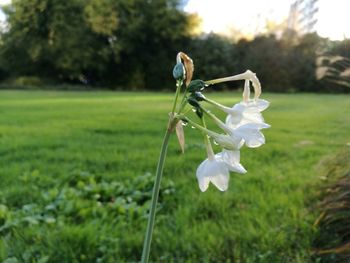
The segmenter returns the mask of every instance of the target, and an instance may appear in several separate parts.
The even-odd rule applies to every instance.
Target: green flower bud
[[[202,80],[199,79],[191,81],[189,85],[188,86],[188,91],[190,92],[194,92],[203,90],[206,86],[205,82]]]
[[[197,91],[193,93],[192,96],[198,101],[204,101],[206,98],[205,97],[201,92]]]
[[[200,107],[199,103],[195,98],[191,97],[190,96],[187,100],[189,104],[196,108],[199,108]]]
[[[192,96],[193,94],[187,99],[187,100],[189,104],[193,106],[195,108],[195,112],[199,118],[202,118],[203,116],[203,111],[201,107],[200,106],[199,102]]]
[[[173,69],[173,75],[174,79],[179,80],[184,80],[185,78],[185,70],[184,65],[180,62],[176,64]]]
[[[203,117],[203,112],[202,108],[198,108],[197,106],[196,111],[197,112],[195,112],[200,119]]]

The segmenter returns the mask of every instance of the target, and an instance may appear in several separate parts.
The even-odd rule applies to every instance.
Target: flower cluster
[[[179,127],[182,122],[186,122],[197,128],[203,134],[207,152],[207,159],[200,164],[196,172],[200,190],[204,192],[208,189],[210,182],[222,191],[227,190],[229,182],[229,172],[243,173],[247,172],[240,162],[240,149],[245,146],[249,148],[255,148],[259,147],[265,143],[265,138],[261,130],[271,126],[266,124],[261,112],[269,106],[269,102],[260,98],[261,92],[261,85],[255,73],[248,70],[241,74],[229,77],[206,81],[200,80],[189,80],[186,76],[192,76],[193,72],[193,64],[190,65],[191,72],[188,72],[190,58],[183,53],[179,53],[176,65],[174,69],[174,76],[182,86],[182,81],[186,79],[186,85],[182,102],[178,112],[175,116],[178,120],[176,127],[179,140],[181,145],[184,145],[183,132]],[[218,83],[237,80],[244,80],[243,98],[241,102],[235,104],[231,107],[225,106],[204,96],[202,90]],[[193,107],[201,123],[197,123],[181,113],[187,103]],[[225,123],[204,107],[206,103],[212,105],[227,114]],[[205,118],[212,120],[223,132],[220,133],[210,130],[206,127]],[[212,147],[211,139],[222,148],[221,152],[215,154]],[[255,93],[252,99],[251,97],[251,85]]]
[[[152,195],[152,199],[143,249],[141,262],[147,263],[149,258],[151,242],[154,225],[160,186],[167,149],[168,144],[171,133],[175,130],[182,150],[184,152],[185,140],[183,124],[188,123],[197,128],[202,133],[206,147],[207,153],[207,159],[202,162],[199,166],[196,173],[200,189],[204,192],[208,189],[210,182],[216,186],[219,190],[224,191],[229,187],[229,172],[246,173],[245,169],[240,163],[240,149],[244,146],[251,148],[255,148],[260,146],[266,142],[261,130],[270,126],[264,122],[261,112],[269,106],[268,102],[259,98],[261,94],[261,86],[256,74],[248,70],[241,74],[229,77],[205,81],[199,79],[192,80],[194,68],[192,59],[183,52],[179,52],[176,58],[176,64],[173,70],[173,76],[176,81],[176,90],[172,109],[169,115],[169,120],[167,129],[164,137],[157,168]],[[243,95],[243,100],[232,107],[227,107],[205,97],[202,92],[205,88],[218,83],[236,80],[245,80]],[[220,110],[224,111],[227,115],[225,122],[222,121],[204,107],[206,103],[212,104]],[[199,124],[187,117],[186,105],[190,105],[200,120]],[[212,120],[224,133],[220,133],[207,129],[206,125],[205,118]],[[211,140],[213,140],[223,148],[221,152],[215,154],[212,147]],[[250,99],[250,84],[254,89],[254,97]],[[179,100],[180,94],[182,94],[182,99]]]

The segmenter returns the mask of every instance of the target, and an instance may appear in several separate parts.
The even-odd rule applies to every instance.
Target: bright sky
[[[226,33],[234,28],[242,31],[246,34],[250,35],[260,31],[264,27],[266,19],[280,22],[288,16],[290,5],[294,0],[189,0],[187,5],[184,11],[197,13],[202,19],[203,31],[208,32],[213,31],[219,33]],[[350,38],[350,0],[319,0],[317,5],[319,9],[317,16],[318,21],[315,28],[319,35],[335,40],[341,40],[345,37]],[[12,0],[0,0],[0,5],[8,4]],[[0,22],[5,19],[4,14],[0,11]]]
[[[9,4],[11,1],[12,0],[0,0],[0,6],[3,5]],[[4,21],[5,20],[5,16],[1,10],[0,12],[0,21]]]
[[[249,35],[253,34],[260,31],[264,27],[266,19],[273,20],[279,23],[288,16],[290,5],[294,0],[189,0],[189,1],[184,11],[197,13],[202,19],[202,27],[203,31],[208,32],[212,31],[220,33],[228,33],[233,28],[238,29]],[[318,20],[315,28],[319,35],[330,38],[334,40],[341,40],[345,37],[350,38],[350,1],[346,0],[319,0],[317,4],[319,11],[316,16]]]

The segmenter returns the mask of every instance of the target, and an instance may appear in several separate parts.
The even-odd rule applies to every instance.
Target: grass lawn
[[[152,93],[24,91],[0,91],[0,261],[18,262],[137,262],[140,257],[147,220],[146,216],[160,147],[172,101],[172,94]],[[265,120],[273,127],[264,132],[268,144],[256,149],[242,149],[241,162],[249,172],[244,175],[231,173],[229,190],[223,193],[211,186],[207,192],[201,193],[198,187],[195,174],[197,167],[206,155],[201,136],[196,130],[186,127],[186,152],[182,156],[175,137],[171,139],[163,177],[159,208],[150,258],[156,262],[311,262],[310,250],[314,232],[312,225],[317,215],[312,212],[312,199],[322,181],[318,173],[318,164],[325,156],[333,154],[350,142],[350,95],[280,94],[263,94],[263,98],[272,102],[270,108],[264,112]],[[240,93],[212,93],[207,96],[229,106],[240,99]]]

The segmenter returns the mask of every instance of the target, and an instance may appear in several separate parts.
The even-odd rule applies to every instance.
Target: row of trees
[[[36,80],[36,84],[45,83],[67,83],[114,88],[164,90],[172,87],[171,73],[176,53],[181,50],[189,54],[195,62],[195,78],[206,79],[239,73],[247,69],[257,72],[266,89],[272,91],[348,91],[348,86],[331,84],[316,78],[316,59],[320,54],[337,55],[350,57],[350,41],[333,42],[313,34],[298,37],[295,33],[287,31],[279,38],[273,35],[259,36],[252,40],[241,40],[235,43],[228,38],[213,34],[205,35],[195,34],[200,20],[197,17],[183,12],[181,8],[182,1],[174,0],[75,0],[63,1],[41,0],[13,0],[11,5],[4,8],[7,18],[7,23],[2,30],[0,48],[0,80],[15,83],[19,79]]]

